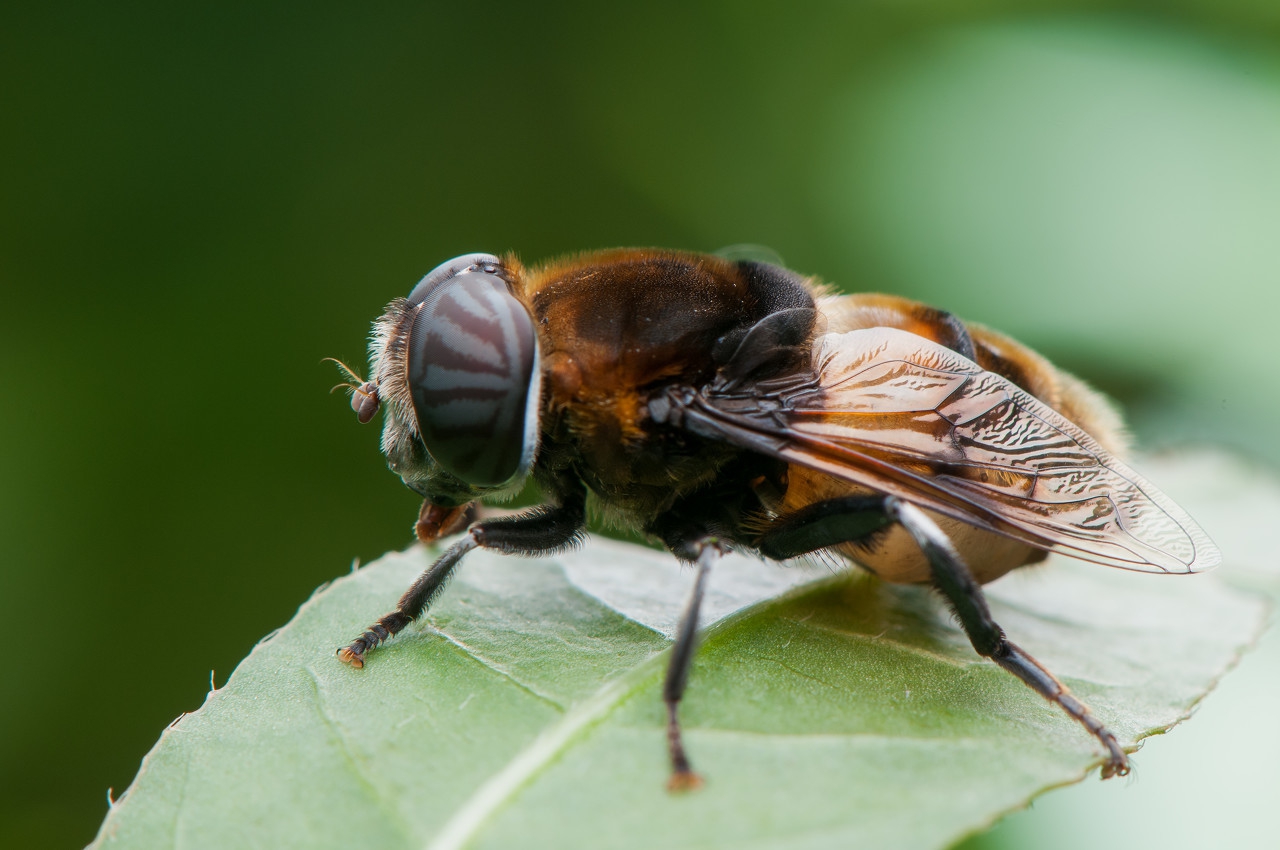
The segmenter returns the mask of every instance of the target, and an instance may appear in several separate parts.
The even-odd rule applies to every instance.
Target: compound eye
[[[420,434],[429,454],[445,470],[474,487],[499,487],[524,476],[531,466],[537,441],[540,388],[537,345],[533,321],[525,307],[512,295],[498,265],[467,263],[462,270],[434,283],[422,301],[410,333],[408,345],[408,377]],[[435,271],[417,287],[424,287]]]
[[[425,276],[415,286],[408,297],[409,306],[421,304],[438,286],[462,273],[471,270],[505,277],[505,270],[499,258],[488,253],[473,253],[459,256],[439,265]]]

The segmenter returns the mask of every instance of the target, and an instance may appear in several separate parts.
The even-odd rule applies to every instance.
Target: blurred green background
[[[1275,321],[1280,293],[1280,6],[1264,2],[1041,2],[607,5],[337,3],[33,4],[7,10],[0,31],[0,360],[12,373],[0,417],[0,620],[9,643],[0,685],[0,847],[84,845],[167,722],[201,704],[213,670],[221,683],[258,639],[285,621],[318,584],[409,540],[418,502],[382,465],[375,428],[356,425],[324,355],[361,363],[370,319],[438,262],[463,252],[517,250],[527,261],[584,248],[645,244],[705,250],[747,241],[772,246],[792,267],[853,289],[891,291],[922,299],[1019,336],[1126,403],[1144,447],[1198,440],[1229,445],[1264,463],[1280,462]],[[999,830],[972,847],[1008,842]]]

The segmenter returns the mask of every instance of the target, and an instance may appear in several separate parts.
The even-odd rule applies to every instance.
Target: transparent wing
[[[916,335],[890,328],[873,328],[820,337],[814,345],[813,374],[805,378],[761,383],[744,390],[718,391],[714,386],[680,403],[687,428],[897,496],[961,520],[1040,547],[1116,567],[1142,571],[1183,573],[1209,569],[1221,560],[1215,544],[1180,507],[1063,416],[1007,380],[944,347]]]

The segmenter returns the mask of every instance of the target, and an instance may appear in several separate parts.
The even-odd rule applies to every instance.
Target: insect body
[[[693,595],[678,631],[664,686],[673,789],[697,785],[684,750],[677,713],[694,650],[699,606],[710,568],[727,548],[744,549],[778,561],[822,550],[836,551],[890,582],[931,584],[950,602],[974,647],[1076,719],[1107,749],[1102,776],[1128,773],[1128,758],[1112,733],[1044,667],[1009,640],[991,617],[980,585],[1054,551],[1116,567],[1183,574],[1215,566],[1220,556],[1211,541],[1181,509],[1118,459],[1119,420],[1096,394],[1017,342],[914,302],[883,295],[830,296],[795,272],[764,263],[656,250],[620,250],[582,255],[527,270],[514,258],[469,254],[439,266],[377,320],[371,351],[372,380],[350,385],[361,422],[385,410],[382,447],[392,470],[425,499],[415,531],[423,542],[466,530],[406,592],[397,606],[338,654],[352,666],[426,610],[464,555],[479,546],[513,554],[551,554],[581,539],[589,501],[608,522],[658,538],[676,557],[698,565]],[[532,475],[547,503],[521,514],[467,524],[476,500],[517,491]]]

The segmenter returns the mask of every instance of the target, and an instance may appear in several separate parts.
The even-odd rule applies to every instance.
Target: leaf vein
[[[478,652],[454,636],[432,626],[431,631],[438,635],[469,657],[489,670],[501,676],[526,693],[538,700],[547,704],[561,713],[566,712],[566,707],[554,698],[541,692],[519,679],[509,671],[504,669],[495,662],[486,658]]]
[[[312,667],[308,664],[305,668],[310,681],[315,700],[315,705],[322,720],[338,743],[340,750],[354,777],[366,790],[369,795],[395,828],[402,836],[405,846],[411,846],[413,831],[398,812],[387,803],[389,795],[385,789],[381,789],[373,779],[371,773],[360,757],[351,749],[346,735],[330,714],[319,679]]]

